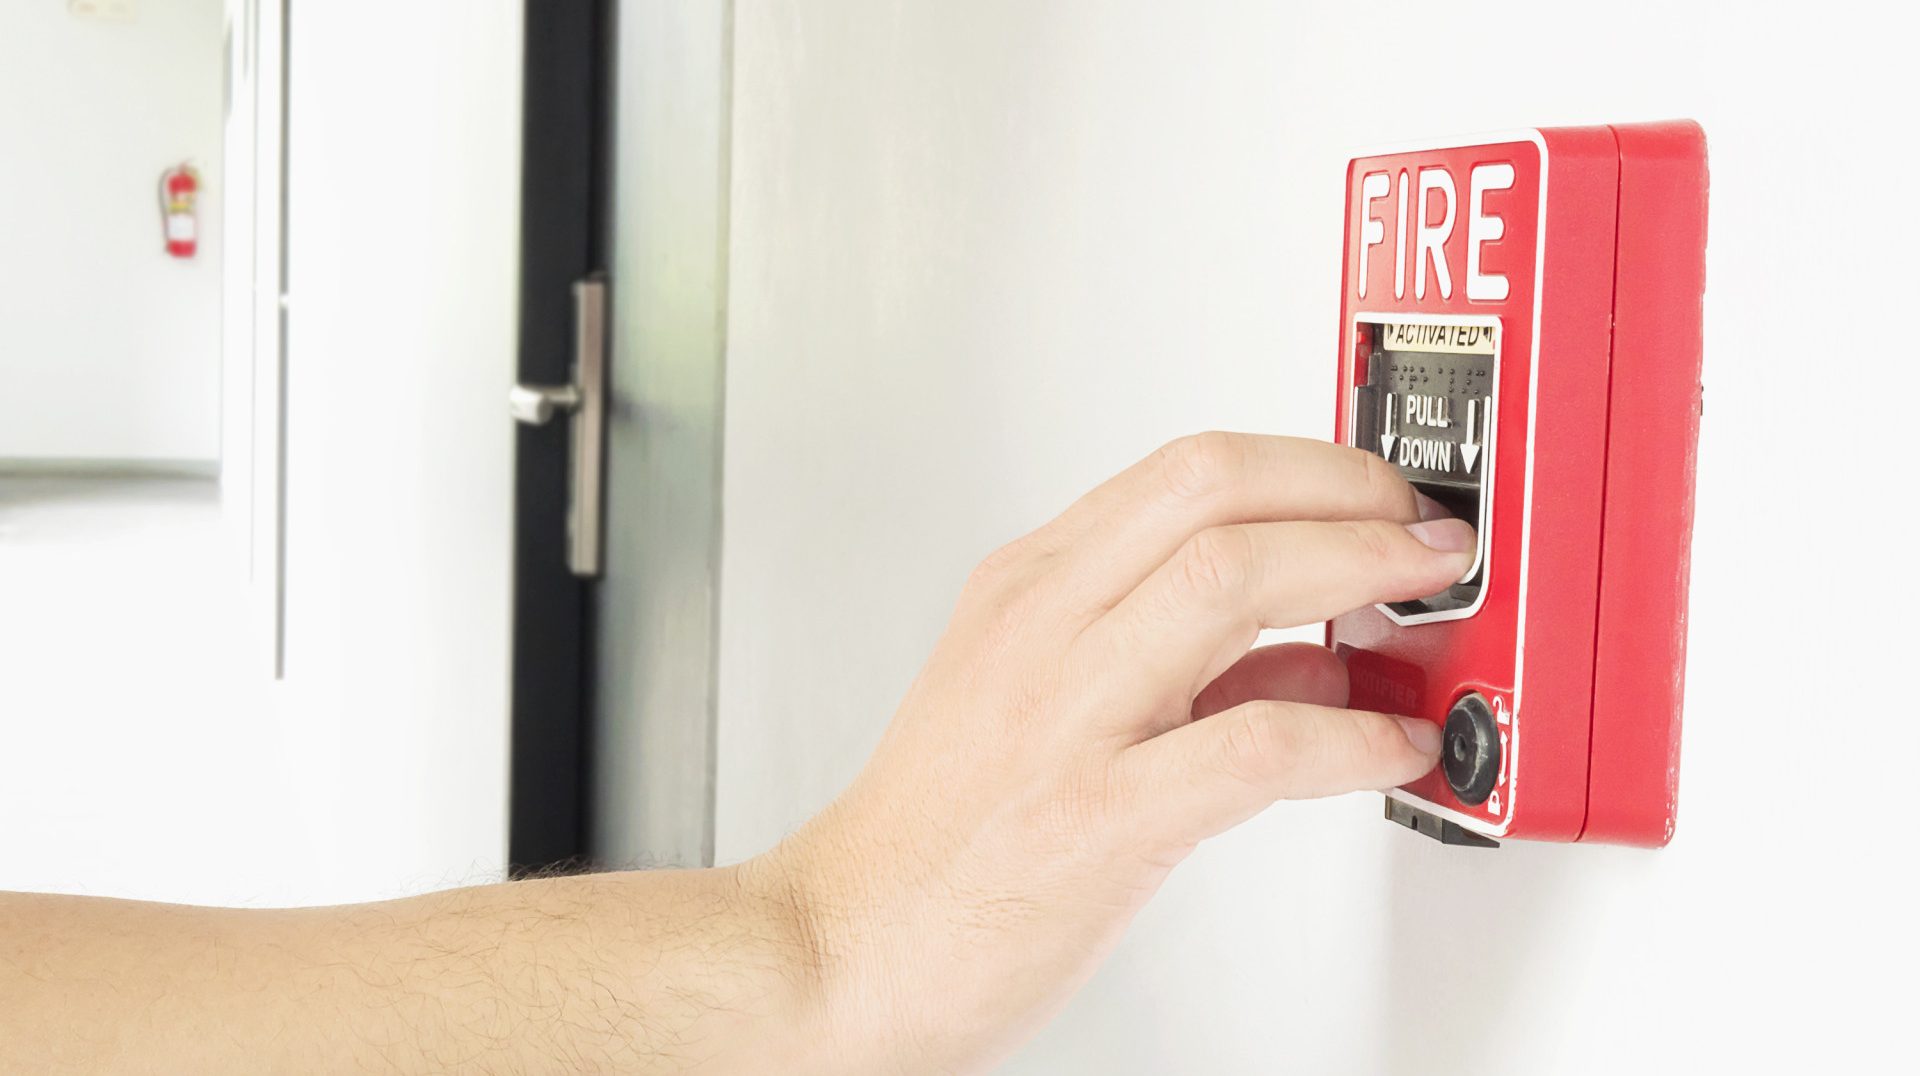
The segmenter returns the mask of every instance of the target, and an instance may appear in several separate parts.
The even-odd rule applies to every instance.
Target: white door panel
[[[362,0],[293,5],[289,85],[286,598],[285,678],[276,694],[293,871],[307,875],[300,892],[315,899],[367,897],[492,876],[505,862],[513,432],[501,399],[514,374],[522,8],[515,0],[395,5]]]

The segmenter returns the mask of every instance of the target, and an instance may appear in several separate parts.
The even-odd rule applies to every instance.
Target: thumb
[[[1284,701],[1260,700],[1193,722],[1126,749],[1121,763],[1144,828],[1178,845],[1190,845],[1241,823],[1277,800],[1323,797],[1363,789],[1383,789],[1406,783],[1428,772],[1437,763],[1442,731],[1431,721]]]

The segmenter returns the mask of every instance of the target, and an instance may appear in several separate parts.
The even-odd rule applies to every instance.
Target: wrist
[[[791,840],[771,850],[730,868],[733,898],[742,916],[763,924],[776,955],[786,1000],[782,1006],[788,1037],[798,1048],[792,1052],[793,1071],[844,1071],[846,1021],[841,1014],[847,995],[837,959],[842,947],[831,943],[819,893],[819,875]]]
[[[827,836],[816,822],[768,852],[738,865],[740,891],[759,914],[778,921],[798,1001],[796,1029],[806,1048],[795,1071],[845,1073],[911,1071],[914,1066],[902,1063],[902,1046],[918,1036],[890,1002],[895,947],[886,941],[895,933],[871,913],[878,904],[859,871],[846,871],[845,864],[860,862],[855,849],[821,847]]]

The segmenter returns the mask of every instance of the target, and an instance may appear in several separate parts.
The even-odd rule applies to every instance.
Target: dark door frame
[[[511,725],[508,862],[513,876],[587,866],[591,841],[591,582],[574,577],[567,566],[568,423],[518,426],[516,434]],[[525,384],[560,384],[571,379],[574,325],[573,283],[609,268],[609,101],[613,0],[529,0],[526,4],[519,302],[518,379]]]

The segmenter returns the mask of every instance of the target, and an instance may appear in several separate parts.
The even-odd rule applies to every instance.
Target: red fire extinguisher
[[[166,251],[174,257],[184,259],[194,257],[197,247],[197,223],[195,207],[199,184],[197,172],[187,163],[163,171],[160,187],[163,216],[163,227]]]

